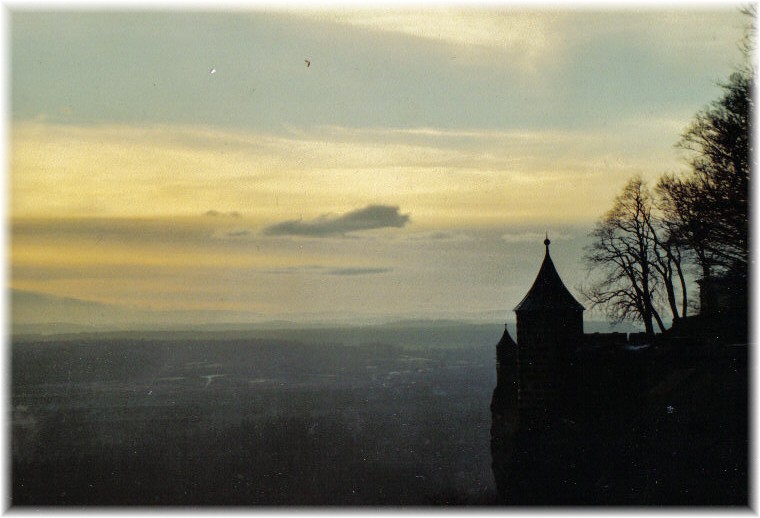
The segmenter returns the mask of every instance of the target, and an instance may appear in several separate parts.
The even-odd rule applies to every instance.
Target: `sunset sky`
[[[585,279],[581,250],[593,225],[632,174],[651,179],[686,167],[675,142],[696,112],[721,94],[718,85],[742,59],[737,46],[746,21],[736,7],[724,4],[665,10],[548,8],[523,10],[516,6],[404,9],[360,8],[205,11],[53,12],[16,8],[9,15],[8,213],[10,220],[9,282],[14,294],[12,321],[60,321],[48,308],[80,304],[78,318],[93,324],[144,318],[161,323],[250,322],[274,319],[364,322],[374,318],[466,318],[502,322],[531,285],[542,259],[544,232],[548,231],[557,268],[574,294]]]

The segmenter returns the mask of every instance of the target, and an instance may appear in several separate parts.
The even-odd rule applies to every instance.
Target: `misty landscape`
[[[13,501],[15,505],[127,505],[378,504],[405,505],[488,503],[495,500],[489,451],[490,395],[495,384],[494,341],[500,326],[466,325],[443,322],[344,330],[277,330],[268,332],[105,333],[44,338],[32,336],[14,338],[12,355],[13,461]]]

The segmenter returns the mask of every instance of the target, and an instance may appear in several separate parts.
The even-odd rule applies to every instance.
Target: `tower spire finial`
[[[546,232],[546,236],[544,242],[544,243],[547,248],[547,252],[548,252],[548,248],[550,244],[550,241],[548,237],[548,231]]]

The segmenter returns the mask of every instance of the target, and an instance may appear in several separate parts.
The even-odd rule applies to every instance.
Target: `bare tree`
[[[682,245],[672,232],[667,221],[651,212],[647,224],[653,238],[653,246],[652,253],[653,259],[652,266],[661,278],[666,300],[669,307],[672,318],[674,324],[687,315],[689,302],[687,284],[683,269],[684,257]],[[677,291],[680,291],[680,305],[678,295]]]
[[[704,287],[714,285],[710,281],[716,274],[733,283],[746,283],[749,259],[748,234],[748,206],[752,141],[750,137],[753,106],[754,69],[750,58],[755,46],[755,5],[742,11],[752,19],[740,46],[747,63],[736,70],[723,86],[723,96],[698,113],[677,145],[690,154],[688,173],[663,175],[657,183],[655,200],[640,177],[631,179],[616,199],[612,208],[596,225],[585,258],[588,268],[596,274],[593,284],[582,292],[594,306],[603,306],[610,316],[618,320],[631,319],[643,321],[647,333],[654,333],[654,322],[664,332],[660,309],[666,304],[674,323],[687,315],[689,300],[683,267],[685,256],[699,267],[703,290],[699,301],[706,302]]]
[[[691,249],[700,268],[702,279],[706,280],[715,275],[727,275],[746,279],[749,259],[748,234],[749,215],[748,204],[751,165],[753,97],[755,71],[753,55],[756,47],[756,4],[740,10],[747,18],[744,37],[738,44],[744,59],[726,83],[721,84],[723,95],[696,114],[692,122],[683,133],[678,146],[689,154],[689,171],[679,175],[672,174],[663,176],[657,187],[658,195],[663,201],[663,211],[675,237]]]
[[[615,200],[613,207],[596,225],[591,235],[594,241],[586,247],[585,260],[590,271],[604,272],[590,288],[584,289],[584,294],[594,306],[604,306],[609,317],[620,321],[628,319],[642,321],[648,334],[654,334],[653,319],[662,332],[665,328],[653,302],[658,285],[658,279],[652,267],[654,239],[649,221],[651,214],[651,202],[650,197],[640,177],[635,177],[627,183],[622,192]]]
[[[674,322],[686,315],[688,305],[687,286],[682,267],[682,253],[678,241],[672,237],[662,219],[657,216],[655,203],[649,190],[641,178],[637,176],[629,180],[609,211],[596,225],[591,235],[592,243],[586,247],[585,260],[589,270],[596,276],[591,286],[583,290],[586,297],[594,306],[604,307],[609,317],[619,321],[626,320],[638,320],[643,322],[647,333],[653,334],[655,323],[661,332],[665,327],[659,307],[661,300],[666,304]]]
[[[683,135],[678,146],[691,153],[689,173],[679,175],[666,175],[661,178],[657,190],[662,199],[665,216],[673,229],[673,234],[693,251],[704,280],[714,275],[729,274],[746,278],[748,265],[748,206],[750,171],[752,92],[753,77],[746,72],[735,72],[724,86],[724,96],[696,115],[695,119]]]

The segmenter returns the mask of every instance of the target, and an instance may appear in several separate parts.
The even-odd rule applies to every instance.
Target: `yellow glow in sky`
[[[422,226],[523,222],[572,219],[577,222],[592,219],[603,209],[603,203],[629,175],[638,172],[657,174],[664,163],[655,156],[620,156],[604,146],[619,144],[602,135],[537,133],[435,133],[423,128],[417,132],[328,130],[285,137],[172,126],[138,128],[123,126],[74,127],[32,122],[13,125],[11,145],[11,212],[14,217],[85,217],[108,216],[143,217],[200,215],[210,210],[238,212],[262,226],[289,219],[313,218],[326,213],[340,213],[375,203],[396,203]],[[661,132],[669,130],[666,124],[652,127]]]

